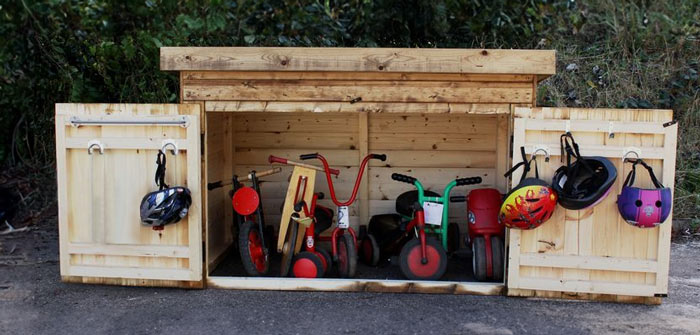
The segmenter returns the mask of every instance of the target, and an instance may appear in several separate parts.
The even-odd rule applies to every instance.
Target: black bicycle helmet
[[[614,165],[606,158],[597,156],[587,157],[581,157],[578,144],[575,142],[571,133],[567,132],[560,137],[561,153],[562,161],[566,150],[566,156],[567,164],[559,168],[555,173],[553,179],[552,186],[558,195],[558,201],[561,206],[567,209],[574,210],[584,209],[595,205],[602,201],[609,193],[617,177],[617,171]],[[576,157],[576,161],[572,163],[572,157]]]
[[[165,168],[166,158],[163,152],[159,151],[156,163],[157,167],[155,175],[155,182],[160,187],[159,191],[149,193],[143,197],[140,207],[140,214],[142,225],[151,226],[155,230],[160,230],[165,225],[178,222],[187,215],[190,206],[192,202],[191,194],[189,189],[180,186],[170,187],[165,183]]]

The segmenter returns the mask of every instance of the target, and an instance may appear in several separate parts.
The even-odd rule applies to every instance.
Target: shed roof
[[[539,79],[556,73],[556,58],[554,50],[461,49],[377,48],[310,48],[288,47],[162,47],[160,51],[160,69],[167,71],[318,71],[447,73],[500,74],[522,74],[537,75]]]

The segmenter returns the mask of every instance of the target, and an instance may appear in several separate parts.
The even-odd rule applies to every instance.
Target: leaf
[[[256,38],[256,36],[254,35],[246,35],[244,36],[244,40],[247,44],[251,44],[255,42]]]

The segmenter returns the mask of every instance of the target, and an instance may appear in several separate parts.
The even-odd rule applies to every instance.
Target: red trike
[[[365,156],[359,168],[358,172],[350,199],[344,202],[341,202],[337,200],[331,175],[331,170],[326,159],[321,155],[317,153],[300,155],[301,160],[314,159],[319,159],[322,163],[325,171],[331,198],[335,205],[338,206],[338,214],[337,225],[329,238],[322,238],[321,240],[331,240],[332,258],[337,266],[338,275],[345,278],[350,277],[354,277],[356,269],[357,257],[357,238],[355,232],[349,225],[349,217],[348,208],[356,199],[364,170],[368,164],[370,159],[378,159],[382,161],[386,161],[386,155],[382,154],[369,154]],[[325,212],[330,209],[324,208]],[[349,233],[345,235],[345,230]]]
[[[323,164],[332,201],[338,206],[338,224],[329,237],[319,237],[320,233],[331,227],[334,214],[332,210],[317,204],[317,200],[324,197],[323,193],[314,193],[309,204],[304,199],[308,182],[298,182],[294,180],[290,181],[297,184],[294,193],[294,212],[291,220],[305,227],[304,236],[304,251],[298,253],[291,262],[291,269],[287,269],[283,259],[282,270],[282,276],[290,270],[295,277],[315,278],[324,276],[331,264],[335,263],[339,277],[351,277],[355,276],[357,257],[357,240],[355,232],[349,225],[348,206],[352,204],[356,198],[363,173],[370,159],[379,159],[384,161],[387,155],[369,154],[363,159],[358,172],[351,197],[348,201],[343,202],[337,201],[331,174],[337,175],[337,170],[331,169],[323,156],[317,153],[300,155],[301,160],[319,159]],[[316,248],[315,240],[331,241],[332,259],[324,249]],[[313,166],[297,163],[276,157],[270,157],[270,162],[275,162],[313,168]],[[297,239],[293,237],[296,230],[296,225],[290,228],[293,233],[287,239],[290,245],[287,249],[293,249]]]

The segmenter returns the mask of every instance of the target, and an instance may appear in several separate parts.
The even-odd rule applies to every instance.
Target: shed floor
[[[395,255],[392,259],[383,261],[376,267],[367,266],[358,260],[357,266],[356,279],[376,279],[399,280],[405,280],[400,270],[398,263],[398,257]],[[475,282],[472,270],[471,259],[470,253],[465,250],[461,250],[456,253],[448,257],[448,265],[446,274],[442,277],[441,281],[456,281]],[[237,248],[229,253],[221,263],[212,271],[211,276],[234,277],[246,277],[247,275],[243,269],[239,254]],[[274,255],[271,260],[270,276],[276,276],[279,272],[281,259],[281,255]],[[334,270],[330,276],[324,276],[327,278],[338,278]]]

